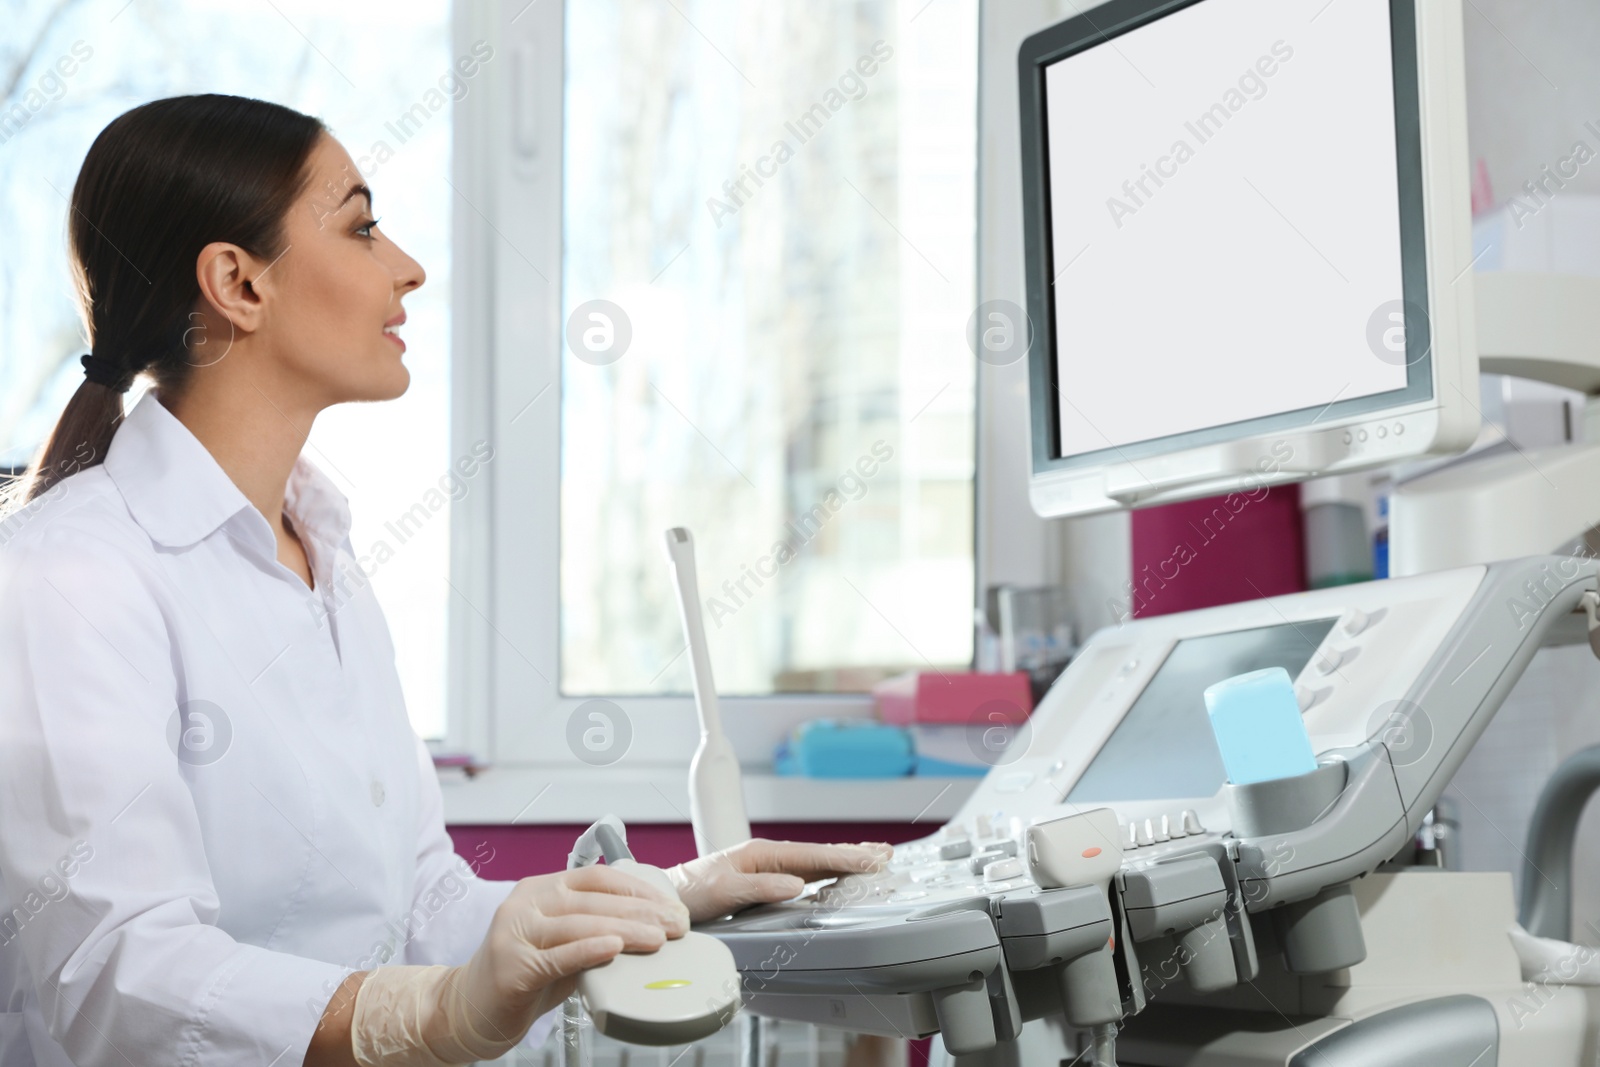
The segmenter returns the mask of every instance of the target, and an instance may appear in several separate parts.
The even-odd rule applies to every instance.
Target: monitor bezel
[[[1055,270],[1051,236],[1045,68],[1196,4],[1221,0],[1112,0],[1027,38],[1019,51],[1019,97],[1022,131],[1022,170],[1026,296],[1031,342],[1028,349],[1032,475],[1072,472],[1286,432],[1411,405],[1424,405],[1436,399],[1435,353],[1428,311],[1430,301],[1421,77],[1415,0],[1389,0],[1400,217],[1402,294],[1405,310],[1407,384],[1403,388],[1142,440],[1062,457],[1061,453],[1059,362],[1056,357],[1055,303],[1052,292]]]

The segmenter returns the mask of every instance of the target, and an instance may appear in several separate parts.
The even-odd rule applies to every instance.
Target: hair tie
[[[97,357],[92,354],[83,354],[80,360],[87,380],[114,390],[120,393],[126,391],[131,381],[123,380],[123,374],[111,363],[102,357]]]

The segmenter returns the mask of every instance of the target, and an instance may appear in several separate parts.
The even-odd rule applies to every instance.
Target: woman
[[[367,585],[349,597],[330,588],[351,555],[347,501],[301,453],[316,413],[338,402],[391,399],[406,391],[402,298],[425,282],[423,269],[382,234],[350,157],[317,120],[263,101],[207,94],[154,101],[116,118],[90,147],[71,198],[69,234],[78,299],[92,348],[84,379],[22,482],[0,534],[0,875],[11,913],[0,917],[0,1066],[457,1064],[499,1057],[572,990],[577,973],[629,950],[650,951],[694,922],[799,893],[804,880],[880,866],[888,846],[821,846],[757,841],[671,870],[679,901],[606,867],[507,881],[480,880],[454,855],[428,750],[409,727],[384,618]],[[124,420],[121,394],[142,373],[153,386]]]

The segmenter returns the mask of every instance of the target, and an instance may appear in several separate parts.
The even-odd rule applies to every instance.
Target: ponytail
[[[59,481],[81,469],[102,461],[123,414],[122,391],[85,379],[71,397],[56,424],[25,471],[0,491],[0,517],[7,515],[48,490]]]

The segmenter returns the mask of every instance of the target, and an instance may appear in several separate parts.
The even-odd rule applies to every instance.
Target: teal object
[[[961,763],[918,755],[915,759],[914,775],[932,777],[984,777],[990,768],[986,765]]]
[[[864,720],[814,720],[801,724],[779,747],[775,757],[775,769],[780,774],[830,779],[903,777],[911,773],[914,760],[913,746],[909,731],[894,725]]]
[[[1306,774],[1316,769],[1316,760],[1289,674],[1280,666],[1229,677],[1204,689],[1204,698],[1212,728],[1230,783],[1244,785]]]

